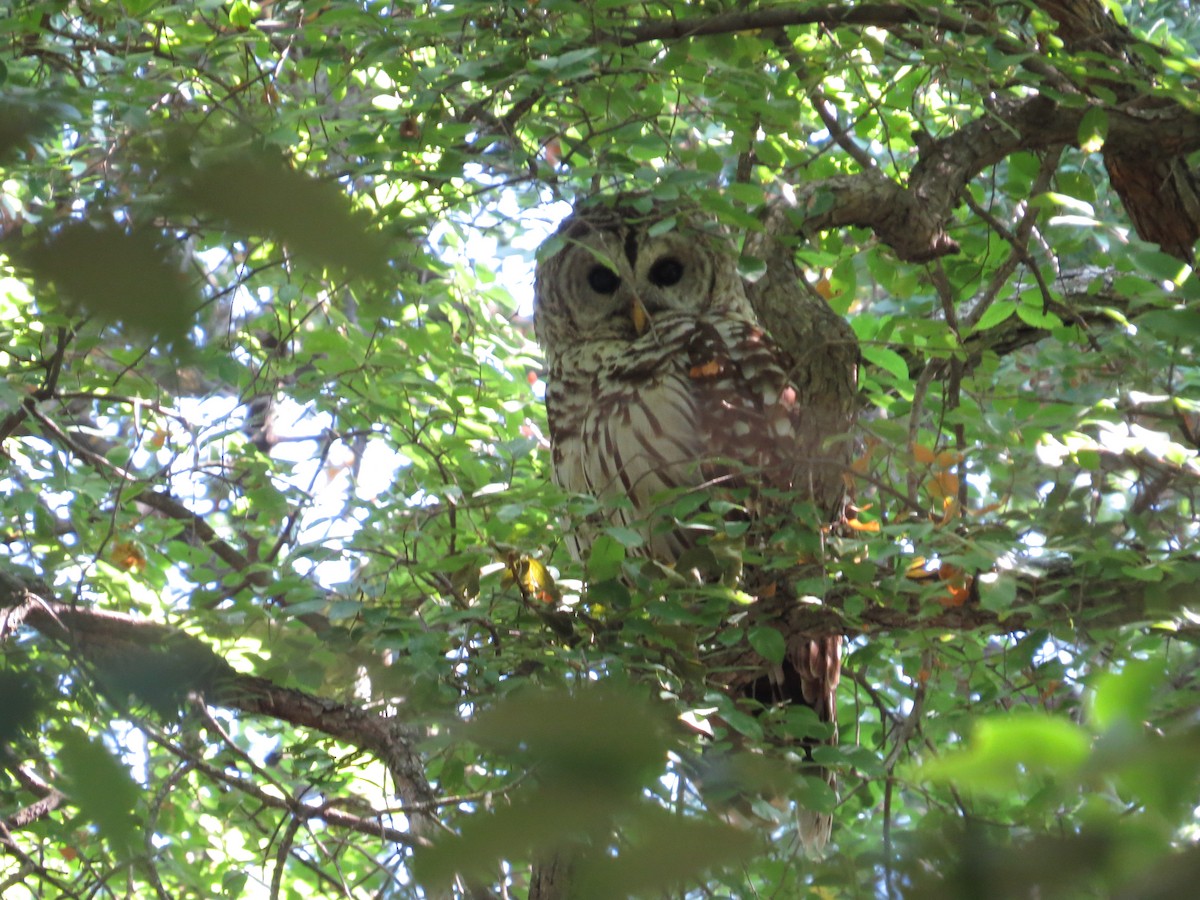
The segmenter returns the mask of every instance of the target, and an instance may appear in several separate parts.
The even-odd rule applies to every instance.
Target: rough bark
[[[543,857],[535,863],[532,873],[528,900],[567,900],[572,896],[573,874],[572,855],[566,851],[560,851]]]
[[[1139,236],[1189,264],[1194,262],[1194,245],[1200,234],[1200,181],[1177,149],[1149,140],[1135,149],[1106,143],[1103,153],[1109,178]],[[1169,100],[1144,96],[1139,88],[1121,77],[1124,70],[1152,80],[1154,75],[1128,49],[1136,42],[1132,34],[1117,22],[1099,0],[1040,0],[1038,5],[1056,21],[1056,32],[1067,52],[1091,52],[1111,60],[1112,78],[1105,78],[1099,86],[1107,93],[1116,93],[1121,102],[1165,111],[1176,104]],[[1092,86],[1086,82],[1080,87],[1089,92]]]

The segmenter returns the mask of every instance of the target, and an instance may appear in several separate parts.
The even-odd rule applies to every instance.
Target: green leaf
[[[755,849],[755,838],[750,832],[724,824],[681,817],[663,809],[646,805],[620,821],[624,847],[616,854],[592,852],[577,863],[577,897],[598,899],[633,896],[656,896],[678,886],[715,867],[732,865],[748,857]]]
[[[989,307],[980,318],[974,330],[978,332],[983,332],[1000,324],[1008,319],[1016,312],[1017,304],[1009,300],[998,300]]]
[[[597,535],[591,547],[587,563],[587,573],[590,580],[599,582],[613,579],[620,573],[621,567],[626,555],[625,545],[608,533]]]
[[[769,662],[777,664],[782,662],[786,651],[786,644],[783,634],[775,628],[767,626],[760,626],[750,629],[747,636],[750,645]]]
[[[953,784],[961,790],[982,794],[999,795],[1018,789],[1032,774],[1043,774],[1065,778],[1072,778],[1088,758],[1090,743],[1087,734],[1078,726],[1066,720],[1030,712],[1020,712],[1005,716],[983,719],[976,724],[967,748],[929,761],[918,771],[919,777],[933,782]]]
[[[1168,339],[1200,339],[1200,310],[1190,309],[1173,309],[1171,310],[1153,310],[1136,317],[1135,324],[1140,329],[1147,329],[1150,333]]]
[[[1029,326],[1040,329],[1051,330],[1062,326],[1062,321],[1057,315],[1044,309],[1041,295],[1034,292],[1027,292],[1023,297],[1023,302],[1016,307],[1016,312],[1019,318]]]
[[[176,634],[161,639],[156,643],[112,655],[96,662],[96,671],[105,687],[122,703],[131,696],[153,709],[161,718],[175,718],[191,693],[204,693],[213,689],[220,679],[234,674],[228,664],[201,641],[184,634]]]
[[[51,111],[46,104],[39,102],[18,102],[11,100],[0,100],[0,161],[4,160],[16,151],[27,146],[31,146],[30,141],[51,128],[52,118]],[[7,69],[0,70],[0,85],[4,82]]]
[[[622,783],[632,789],[640,778],[649,773],[662,758],[665,734],[662,716],[635,693],[609,685],[580,688],[577,692],[525,690],[506,699],[462,729],[463,737],[496,750],[535,760],[544,780],[606,785],[616,791]]]
[[[1107,729],[1122,721],[1137,724],[1148,714],[1152,697],[1162,684],[1166,670],[1165,661],[1159,658],[1143,660],[1133,659],[1127,661],[1119,670],[1103,673],[1096,682],[1092,692],[1090,708],[1092,720],[1098,728]]]
[[[909,375],[908,366],[903,357],[889,348],[877,345],[863,344],[861,350],[863,357],[870,363],[883,369],[892,375],[898,382],[905,383],[909,382]]]
[[[311,178],[265,155],[235,154],[223,160],[180,171],[179,204],[188,211],[214,217],[236,234],[273,236],[315,266],[331,266],[360,277],[376,278],[386,275],[389,255],[388,243],[365,214],[353,210],[348,197],[336,184]]]
[[[1141,248],[1133,251],[1130,256],[1137,272],[1143,276],[1150,278],[1177,283],[1181,283],[1189,278],[1189,269],[1187,263],[1170,254],[1157,249]]]
[[[99,740],[93,739],[76,727],[60,732],[61,747],[58,756],[68,795],[84,816],[93,821],[119,857],[127,858],[138,849],[141,829],[135,810],[141,791],[126,768],[111,755]]]
[[[548,58],[530,60],[529,64],[531,68],[555,72],[575,67],[594,58],[600,52],[598,47],[585,47],[568,51],[560,55]]]
[[[413,873],[424,884],[444,884],[456,872],[485,873],[497,864],[499,860],[591,835],[600,840],[616,818],[642,807],[640,786],[652,779],[667,753],[667,724],[662,716],[635,693],[612,685],[585,686],[573,692],[557,690],[524,690],[505,699],[459,730],[459,737],[520,763],[520,768],[534,776],[508,805],[488,814],[477,814],[464,824],[459,835],[443,838],[414,854]]]
[[[1108,117],[1107,112],[1102,106],[1091,106],[1081,119],[1077,137],[1080,148],[1086,153],[1098,153],[1102,148],[1108,133]]]
[[[45,699],[43,681],[32,673],[6,669],[0,671],[0,748],[9,746],[24,734],[31,734],[40,722]]]

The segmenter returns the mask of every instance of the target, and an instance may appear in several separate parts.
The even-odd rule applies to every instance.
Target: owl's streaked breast
[[[670,562],[692,543],[688,535],[662,528],[652,514],[682,489],[702,488],[728,473],[730,463],[761,470],[764,485],[790,487],[796,464],[795,396],[769,345],[754,324],[729,317],[716,318],[674,313],[659,318],[651,332],[632,342],[606,341],[583,343],[555,357],[551,367],[547,395],[556,481],[567,490],[609,499],[627,497],[629,502],[614,507],[613,523],[643,526],[648,553]]]

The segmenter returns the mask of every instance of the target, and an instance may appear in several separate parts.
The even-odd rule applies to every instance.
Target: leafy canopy
[[[416,896],[439,892],[551,896],[547,847],[575,841],[577,896],[886,896],[1178,895],[1197,873],[1196,487],[1200,473],[1200,315],[1194,274],[1197,24],[1189,3],[659,4],[555,0],[506,3],[24,1],[0,11],[0,374],[0,767],[0,880],[5,896]],[[532,252],[576,197],[602,188],[693,200],[735,234],[755,234],[768,203],[788,208],[806,284],[850,321],[863,349],[854,514],[845,533],[821,536],[801,523],[779,534],[780,560],[814,560],[812,624],[848,634],[838,746],[814,754],[840,774],[840,799],[803,770],[795,742],[822,732],[807,710],[763,710],[732,700],[704,667],[708,651],[744,642],[768,659],[781,654],[777,630],[728,628],[751,599],[729,584],[699,587],[637,557],[638,531],[608,527],[578,563],[562,538],[599,507],[551,487],[539,357],[530,326]],[[835,811],[834,847],[822,861],[797,852],[795,803]],[[692,498],[679,499],[678,518],[707,515]],[[739,523],[709,518],[733,545]]]

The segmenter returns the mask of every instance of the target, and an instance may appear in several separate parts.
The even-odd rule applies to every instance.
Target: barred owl
[[[811,379],[794,380],[790,373],[808,371],[778,348],[758,321],[729,240],[692,210],[624,198],[609,206],[594,202],[579,208],[559,229],[537,269],[535,327],[548,367],[546,399],[555,479],[566,490],[610,500],[609,522],[640,529],[646,539],[642,551],[669,565],[696,544],[698,536],[671,517],[666,500],[689,488],[718,493],[728,485],[737,488],[751,526],[776,520],[792,498],[816,504],[829,522],[842,515],[844,460],[830,459],[821,430],[838,417],[823,413],[815,424],[805,419]],[[747,674],[729,687],[759,699],[805,703],[836,729],[835,692],[840,670],[840,635],[791,634],[781,623],[772,623],[784,635],[788,653],[780,665],[752,655],[739,661]],[[830,827],[828,816],[806,815],[800,823],[806,844],[823,844]],[[568,536],[578,553],[585,556],[589,532]],[[836,407],[848,406],[846,397],[837,397]],[[769,541],[759,528],[756,540]]]

